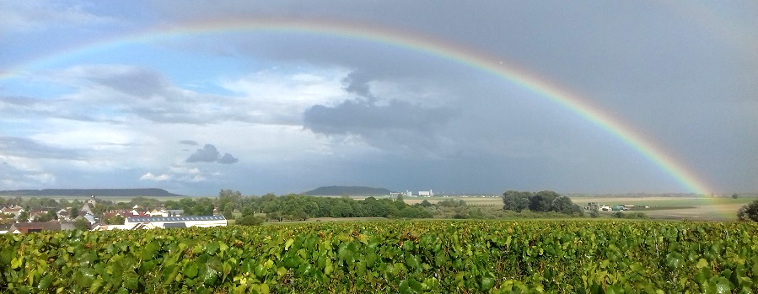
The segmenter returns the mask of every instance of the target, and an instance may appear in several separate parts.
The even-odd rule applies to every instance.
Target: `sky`
[[[330,185],[381,187],[396,191],[432,190],[436,193],[501,193],[506,190],[552,190],[562,193],[729,193],[758,192],[758,2],[750,1],[417,1],[12,1],[0,1],[0,190],[62,188],[159,188],[189,196],[217,195],[220,189],[236,189],[247,195],[298,193]]]

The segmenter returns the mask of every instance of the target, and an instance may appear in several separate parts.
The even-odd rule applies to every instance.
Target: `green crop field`
[[[234,226],[225,228],[89,232],[73,231],[0,236],[0,292],[125,293],[357,293],[497,293],[530,292],[571,293],[701,293],[752,293],[758,278],[758,227],[751,223],[555,220],[536,221],[400,221],[304,223],[249,227]]]

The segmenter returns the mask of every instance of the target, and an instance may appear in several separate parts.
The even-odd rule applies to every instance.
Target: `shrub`
[[[247,215],[236,219],[235,222],[237,225],[248,226],[257,226],[263,224],[264,220],[262,218],[251,215]]]

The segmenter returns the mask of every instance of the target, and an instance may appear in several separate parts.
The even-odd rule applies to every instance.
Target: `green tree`
[[[566,214],[574,214],[583,215],[583,211],[579,205],[574,204],[570,198],[566,196],[560,196],[555,198],[551,204],[550,210],[553,211]]]
[[[124,225],[125,221],[125,219],[123,216],[119,215],[116,215],[112,217],[105,220],[106,224],[111,225]]]
[[[735,193],[730,196],[734,199],[738,199],[739,197],[740,196],[736,193]]]
[[[12,223],[13,221],[14,215],[9,213],[0,213],[0,224]]]
[[[758,200],[756,200],[744,206],[743,206],[739,209],[737,214],[738,220],[743,221],[751,221],[758,222]]]
[[[83,230],[81,231],[89,230],[90,228],[90,222],[83,218],[79,218],[74,221],[74,225],[77,230]]]
[[[253,215],[246,215],[235,219],[235,224],[245,226],[255,226],[260,225],[265,221],[261,218]]]
[[[509,191],[504,192],[502,198],[504,204],[503,209],[508,210],[519,212],[529,207],[530,201],[529,197],[531,196],[531,192],[522,192],[511,190],[507,190]]]
[[[229,189],[222,189],[219,193],[218,204],[218,208],[226,210],[227,204],[231,204],[232,210],[236,208],[242,198],[242,193],[238,191],[234,191]]]
[[[57,218],[57,213],[56,215],[55,211],[50,210],[52,211],[48,211],[44,214],[39,215],[35,216],[33,221],[36,222],[47,222]]]
[[[20,222],[28,222],[29,214],[26,210],[22,210],[19,214],[17,219],[19,223]]]
[[[301,210],[296,210],[292,215],[293,219],[304,221],[307,220],[308,216],[308,215],[305,211]]]
[[[540,191],[531,196],[530,199],[529,210],[536,212],[546,212],[551,210],[551,205],[553,201],[560,196],[558,193],[551,191]]]
[[[79,215],[79,209],[76,207],[72,207],[70,211],[70,215],[69,218],[72,219],[76,219]]]
[[[281,222],[283,219],[283,217],[277,212],[271,212],[266,215],[268,220],[276,220]]]
[[[227,202],[223,207],[223,216],[227,219],[231,219],[233,218],[233,214],[234,208],[235,203],[229,202]]]

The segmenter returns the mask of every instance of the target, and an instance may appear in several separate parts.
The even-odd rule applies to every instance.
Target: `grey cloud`
[[[179,143],[183,145],[190,145],[195,146],[200,144],[195,141],[189,140],[180,140]]]
[[[372,80],[372,77],[364,71],[354,71],[342,80],[346,85],[344,89],[350,93],[354,93],[367,98],[373,99],[373,96],[370,91],[370,87],[368,83]]]
[[[401,146],[413,145],[418,147],[425,145],[419,142],[434,140],[437,130],[450,121],[455,114],[452,110],[445,108],[434,108],[417,105],[406,102],[394,100],[389,101],[387,105],[378,105],[370,101],[354,100],[349,100],[332,107],[321,105],[315,105],[304,112],[304,127],[314,132],[329,135],[339,135],[350,134],[359,135],[374,145],[389,147],[394,145]]]
[[[443,108],[429,108],[401,101],[391,100],[388,105],[378,105],[374,103],[357,100],[348,100],[334,107],[315,105],[304,112],[304,121],[305,127],[319,133],[349,133],[360,134],[368,130],[393,129],[400,129],[424,131],[428,131],[445,123],[453,111]]]
[[[4,154],[9,155],[30,158],[70,159],[73,160],[82,158],[81,152],[76,150],[46,145],[31,139],[16,137],[0,137],[0,154]]]
[[[12,98],[0,99],[0,110],[6,105],[11,111],[21,115],[29,113],[41,116],[63,118],[84,121],[96,121],[118,123],[122,123],[125,116],[136,116],[156,123],[205,124],[227,121],[256,122],[266,121],[264,119],[244,115],[245,102],[238,97],[203,94],[180,88],[172,84],[161,74],[151,70],[135,66],[113,65],[88,65],[73,67],[53,74],[69,86],[76,87],[77,94],[71,95],[72,98],[51,100]],[[119,94],[140,99],[125,99]]]
[[[214,145],[207,144],[201,149],[197,149],[196,152],[189,156],[186,160],[186,162],[213,162],[217,161],[219,157],[219,153]]]
[[[168,83],[161,75],[155,72],[143,70],[133,70],[109,76],[98,77],[95,80],[104,85],[124,93],[144,98],[149,98],[153,95],[162,94]]]
[[[216,161],[222,164],[232,164],[238,162],[238,159],[228,153],[226,153]]]
[[[92,65],[74,68],[73,71],[81,77],[89,80],[95,83],[129,95],[141,98],[150,98],[155,95],[160,95],[164,94],[170,84],[164,76],[157,72],[145,68],[133,66],[113,65]]]
[[[39,188],[41,184],[43,185],[55,182],[56,178],[54,175],[48,173],[37,171],[33,171],[20,169],[11,165],[6,162],[2,162],[0,165],[0,185],[7,189]]]
[[[239,160],[227,152],[222,157],[215,146],[211,144],[205,144],[202,149],[198,149],[184,161],[191,163],[198,162],[217,162],[223,164],[231,164],[235,163]]]
[[[41,102],[37,99],[32,98],[28,97],[18,96],[10,96],[4,97],[0,96],[0,106],[4,105],[3,104],[11,106],[29,106],[40,103]]]

